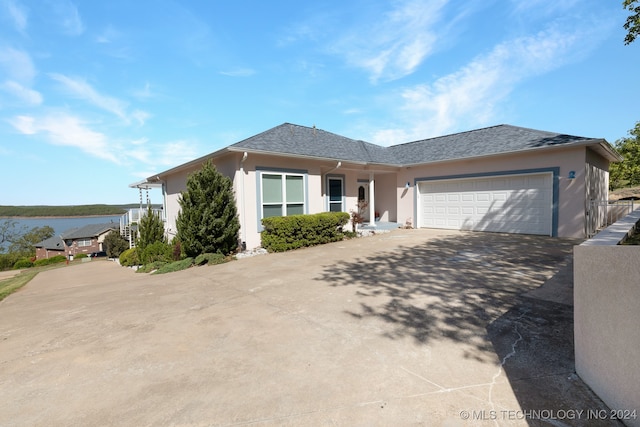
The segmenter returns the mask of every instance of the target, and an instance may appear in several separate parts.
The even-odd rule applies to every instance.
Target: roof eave
[[[482,155],[478,155],[423,162],[402,164],[401,167],[416,167],[422,165],[434,164],[467,160],[517,154],[524,154],[541,150],[545,150],[581,147],[596,147],[595,151],[612,162],[618,162],[624,160],[611,146],[605,139],[592,139],[586,141],[567,144],[528,148],[526,149],[510,151],[505,151]]]
[[[301,158],[310,160],[327,161],[332,161],[347,162],[353,164],[364,165],[369,164],[366,162],[348,159],[344,159],[336,157],[326,157],[288,153],[278,152],[263,150],[259,150],[247,148],[237,147],[227,147],[227,151],[241,153],[245,152],[255,154],[274,156],[280,157],[295,158]]]
[[[160,182],[167,176],[186,169],[191,169],[195,165],[203,163],[207,160],[212,159],[232,150],[229,150],[229,146],[224,148],[200,157],[191,161],[187,162],[151,176],[137,184],[156,184]],[[130,187],[133,187],[135,183],[130,185]]]

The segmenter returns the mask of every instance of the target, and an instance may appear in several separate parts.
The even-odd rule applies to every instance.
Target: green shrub
[[[139,249],[134,247],[126,250],[122,252],[119,258],[120,265],[125,266],[135,266],[141,264],[140,259]]]
[[[13,269],[19,269],[30,268],[34,266],[33,262],[29,259],[25,258],[17,260],[13,266]]]
[[[152,263],[158,261],[165,262],[169,262],[173,261],[173,248],[171,245],[158,241],[149,244],[141,251],[140,260],[142,264],[147,264]]]
[[[78,254],[73,258],[78,259],[86,258],[89,256],[85,253],[80,253],[82,254]]]
[[[162,274],[172,272],[180,271],[188,268],[192,266],[194,261],[193,257],[189,257],[182,260],[169,263],[164,265],[152,274]]]
[[[165,265],[169,263],[161,261],[156,261],[151,263],[142,266],[136,270],[136,273],[149,273],[155,270],[157,270],[164,266]]]
[[[201,254],[221,252],[225,255],[237,250],[240,225],[234,196],[232,180],[217,171],[213,164],[210,160],[205,163],[201,169],[190,175],[187,180],[187,189],[181,193],[179,198],[180,210],[176,219],[177,237],[180,242],[181,250],[186,256],[193,257]]]
[[[57,255],[55,256],[50,258],[46,258],[37,260],[32,264],[35,266],[44,266],[58,263],[63,262],[64,262],[68,259],[63,255]]]
[[[227,257],[220,253],[208,253],[202,254],[197,256],[194,261],[194,265],[203,265],[207,264],[212,265],[219,264],[223,263],[227,261]]]
[[[342,228],[349,220],[349,214],[344,212],[325,212],[311,215],[295,215],[283,217],[274,217],[264,218],[262,222],[264,229],[261,235],[262,247],[270,251],[279,252],[342,240],[344,236]]]

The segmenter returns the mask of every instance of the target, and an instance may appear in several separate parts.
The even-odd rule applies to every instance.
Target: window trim
[[[76,242],[76,246],[79,247],[87,247],[92,246],[93,242],[93,239],[89,239],[77,239]]]
[[[263,230],[261,221],[264,217],[263,186],[263,175],[279,175],[284,178],[281,180],[283,201],[282,199],[282,213],[286,216],[287,205],[299,205],[301,202],[294,202],[288,203],[286,199],[286,176],[301,176],[303,188],[303,213],[308,215],[309,205],[308,178],[308,170],[274,168],[266,167],[256,167],[256,194],[257,226],[259,232]]]
[[[341,201],[339,202],[341,206],[340,212],[345,212],[346,210],[345,181],[346,183],[345,175],[341,174],[332,174],[326,176],[326,197],[325,208],[327,212],[331,212],[331,205],[338,202],[331,202],[331,198],[330,189],[331,191],[330,182],[332,180],[337,180],[341,181]]]

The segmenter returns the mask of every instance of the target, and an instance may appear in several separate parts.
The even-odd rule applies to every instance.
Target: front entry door
[[[358,188],[358,206],[359,212],[362,216],[365,222],[370,222],[369,211],[369,183],[359,183]]]

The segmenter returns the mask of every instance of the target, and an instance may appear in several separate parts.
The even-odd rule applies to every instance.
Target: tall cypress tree
[[[139,231],[139,236],[136,242],[136,245],[141,251],[149,245],[158,242],[165,243],[164,224],[159,214],[153,211],[150,205],[149,205],[145,214],[140,218]]]
[[[177,236],[185,255],[193,257],[205,253],[221,253],[226,255],[237,249],[240,227],[231,179],[218,172],[211,161],[207,161],[200,170],[190,175],[187,181],[187,190],[183,192],[179,200],[181,209],[176,220]]]

